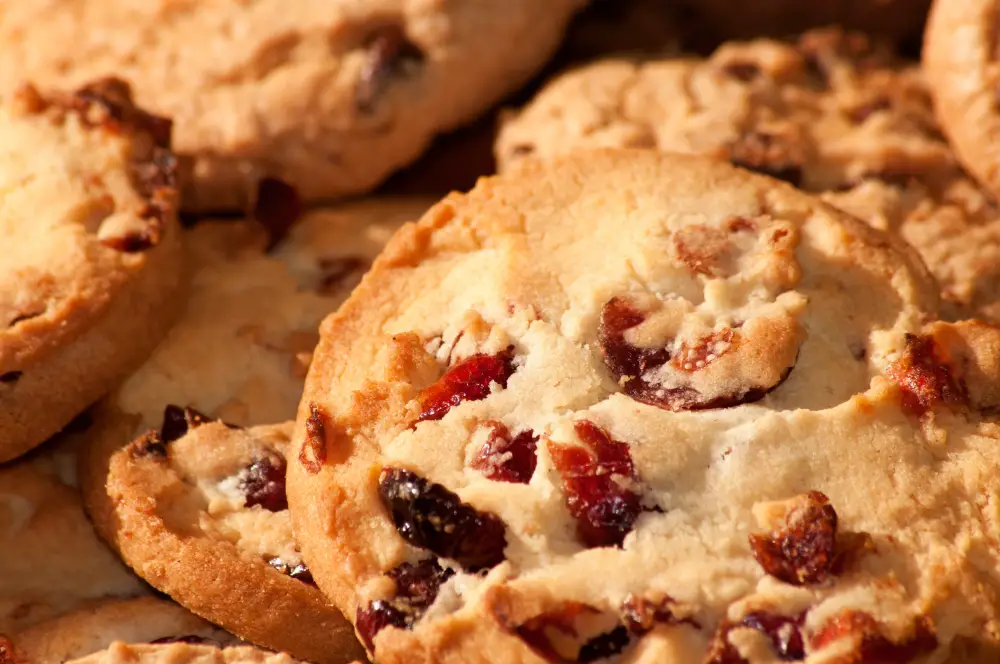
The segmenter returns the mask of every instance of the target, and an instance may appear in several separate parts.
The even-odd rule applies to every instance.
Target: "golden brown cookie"
[[[183,269],[182,251],[176,219],[175,161],[170,149],[170,122],[137,108],[125,83],[109,78],[64,94],[44,94],[29,86],[6,98],[0,110],[0,318],[0,462],[11,460],[52,436],[148,356],[174,318]]]

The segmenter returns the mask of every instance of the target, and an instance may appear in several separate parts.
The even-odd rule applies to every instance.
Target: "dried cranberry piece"
[[[538,437],[532,430],[525,430],[512,437],[508,428],[502,422],[490,422],[491,431],[479,454],[471,463],[471,467],[482,472],[488,479],[504,482],[525,484],[529,482],[537,465],[537,447]]]
[[[913,632],[904,640],[895,642],[884,636],[878,623],[872,615],[862,611],[847,610],[828,621],[810,640],[811,650],[816,650],[841,639],[852,639],[855,644],[854,654],[851,660],[866,664],[906,664],[921,656],[934,651],[939,645],[933,625],[926,616],[919,617],[915,622]]]
[[[397,25],[384,26],[372,39],[368,47],[369,56],[357,82],[355,90],[356,107],[363,112],[371,112],[385,88],[393,77],[405,75],[416,69],[426,59],[423,51],[408,39],[402,27]]]
[[[645,320],[646,315],[623,298],[613,297],[603,306],[598,333],[600,348],[606,363],[617,378],[627,378],[624,388],[628,394],[632,383],[640,382],[640,377],[648,371],[663,365],[671,358],[666,348],[649,349],[636,347],[627,342],[624,336],[626,331],[639,325]]]
[[[606,632],[583,641],[572,655],[568,652],[570,640],[583,640],[577,629],[577,621],[581,616],[601,614],[599,610],[591,606],[577,602],[565,602],[558,610],[550,611],[534,617],[521,625],[513,627],[515,633],[534,651],[551,662],[592,662],[621,653],[630,642],[631,637],[627,629],[620,625]],[[555,632],[569,639],[559,639],[559,643],[554,643],[552,637]]]
[[[299,461],[308,473],[315,474],[320,472],[327,456],[326,441],[326,424],[329,418],[325,408],[314,402],[309,402],[310,413],[305,422],[305,438],[299,452]]]
[[[729,632],[738,628],[750,628],[762,633],[770,640],[773,653],[782,661],[800,661],[805,658],[805,649],[801,630],[806,614],[789,617],[762,611],[747,613],[739,622],[724,622],[716,632],[705,664],[748,664],[728,639]]]
[[[205,645],[209,645],[221,647],[225,644],[217,640],[193,635],[185,635],[187,636],[168,637],[155,640],[150,642],[152,644],[166,644],[179,643]]]
[[[315,585],[314,579],[308,567],[305,563],[300,563],[293,565],[286,563],[278,556],[267,561],[269,565],[281,573],[299,581],[311,585]]]
[[[7,638],[3,636],[0,636],[0,664],[20,664],[21,660],[17,656],[12,642]]]
[[[285,237],[303,213],[303,204],[297,190],[290,184],[278,178],[272,177],[265,177],[258,182],[254,198],[251,204],[250,216],[264,227],[268,234],[269,241],[267,249],[271,250]]]
[[[453,570],[442,568],[436,559],[426,559],[416,563],[404,563],[388,571],[386,575],[396,583],[395,595],[391,599],[374,601],[365,609],[359,609],[357,615],[357,628],[369,649],[374,650],[373,641],[376,634],[382,629],[390,625],[401,628],[410,628],[434,602],[442,584],[455,574]]]
[[[786,517],[784,530],[765,535],[750,534],[749,540],[753,555],[765,572],[784,582],[795,585],[807,585],[821,583],[834,574],[838,560],[837,549],[837,514],[825,495],[817,491],[811,491],[802,497],[802,502],[791,509]]]
[[[562,478],[568,509],[576,520],[578,536],[587,547],[620,546],[626,535],[630,532],[641,509],[639,494],[627,487],[637,480],[628,445],[614,440],[601,428],[585,419],[575,423],[576,434],[586,446],[566,445],[549,442],[549,450],[555,466]]]
[[[167,459],[168,453],[166,446],[159,433],[154,430],[150,430],[132,444],[131,448],[133,456],[140,458],[147,457],[151,457],[157,460]]]
[[[623,603],[621,610],[622,622],[632,635],[641,636],[649,632],[658,624],[673,625],[688,624],[699,629],[699,624],[689,617],[682,617],[678,615],[679,605],[672,597],[666,596],[656,601],[631,595]]]
[[[496,383],[506,389],[508,379],[516,370],[513,361],[513,349],[509,348],[495,355],[477,354],[470,357],[449,368],[439,380],[421,391],[418,397],[421,410],[418,421],[438,420],[444,417],[450,409],[466,401],[475,401],[484,399],[489,396],[492,383]]]
[[[17,382],[23,375],[23,371],[18,371],[14,370],[16,371],[11,371],[0,373],[0,383],[7,384],[12,384]]]
[[[195,428],[209,422],[213,421],[213,419],[191,407],[181,407],[171,404],[164,407],[163,422],[160,432],[160,436],[163,442],[168,444],[183,437],[190,429]]]
[[[480,511],[463,503],[457,495],[440,485],[429,482],[411,471],[397,468],[384,468],[380,476],[379,493],[383,504],[390,513],[400,535],[411,545],[428,550],[440,557],[454,560],[468,571],[476,572],[493,567],[503,561],[506,544],[505,525],[495,514]]]
[[[964,385],[953,376],[951,369],[939,356],[933,338],[928,336],[907,334],[905,338],[905,348],[901,357],[890,368],[887,373],[889,378],[898,384],[902,392],[902,406],[909,412],[917,416],[922,415],[939,404],[950,405],[962,405],[968,403],[968,396]]]
[[[631,639],[629,632],[624,626],[620,626],[609,632],[592,638],[582,646],[577,657],[577,662],[584,663],[592,662],[621,653],[628,645]]]
[[[288,509],[285,478],[286,468],[286,461],[279,456],[259,458],[240,473],[241,483],[240,487],[246,498],[245,507],[259,506],[271,512],[280,512]]]

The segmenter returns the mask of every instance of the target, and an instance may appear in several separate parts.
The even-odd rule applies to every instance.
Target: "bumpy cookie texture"
[[[194,611],[250,641],[321,664],[345,663],[364,655],[351,626],[314,585],[292,533],[285,492],[286,454],[292,423],[243,429],[212,420],[194,410],[170,405],[165,410],[163,424],[113,455],[108,464],[104,502],[89,506],[98,528],[143,578]]]
[[[926,83],[917,67],[894,58],[886,45],[859,34],[819,29],[803,35],[794,43],[765,40],[725,44],[706,59],[606,60],[566,73],[555,79],[517,115],[508,118],[497,140],[497,158],[503,170],[527,155],[548,157],[582,147],[642,147],[715,156],[824,195],[829,202],[909,241],[940,280],[951,317],[978,315],[996,320],[1000,310],[1000,280],[994,248],[1000,229],[1000,214],[991,199],[963,172],[935,120]]]
[[[280,653],[273,653],[247,646],[227,648],[218,648],[196,642],[153,645],[128,645],[118,641],[104,651],[82,658],[71,660],[68,664],[182,664],[299,664],[299,661]]]
[[[60,0],[56,3],[5,5],[0,15],[0,90],[10,89],[26,77],[48,84],[69,85],[112,73],[130,81],[145,104],[175,120],[175,145],[189,169],[183,205],[189,210],[245,206],[264,177],[280,178],[297,188],[306,200],[361,193],[418,156],[436,134],[463,125],[529,78],[556,48],[569,18],[585,0],[429,2],[425,0],[380,0],[373,2],[306,0],[241,3],[230,0],[158,3],[136,8],[130,0],[96,3],[83,0]]]
[[[934,95],[935,108],[943,128],[963,163],[975,177],[995,195],[1000,195],[1000,170],[997,165],[1000,148],[1000,108],[998,104],[997,85],[1000,68],[996,26],[998,6],[994,0],[954,0],[935,3],[929,16],[923,55],[923,61]]]
[[[167,643],[177,641],[221,646],[241,644],[234,636],[202,620],[171,601],[147,597],[120,601],[110,601],[51,620],[10,635],[8,647],[13,654],[9,657],[17,664],[42,664],[59,663],[94,654],[107,648],[117,641],[132,643]],[[7,663],[0,655],[0,661]]]
[[[320,588],[350,616],[378,662],[589,662],[620,655],[620,662],[710,663],[940,661],[961,649],[995,647],[998,636],[994,500],[1000,427],[986,415],[998,404],[996,358],[1000,330],[985,323],[934,323],[936,284],[889,237],[789,186],[711,160],[646,151],[599,151],[522,164],[504,176],[484,180],[468,195],[452,195],[394,238],[357,291],[325,323],[307,382],[289,460],[288,497],[303,553]]]
[[[0,567],[0,634],[12,634],[29,626],[109,597],[125,598],[145,594],[145,587],[118,559],[97,536],[85,514],[77,490],[61,481],[54,465],[40,459],[33,462],[0,469],[0,549],[3,553],[3,563]]]
[[[0,266],[0,463],[17,456],[50,437],[143,360],[167,329],[173,317],[183,264],[176,220],[175,160],[170,150],[170,121],[146,113],[133,104],[127,85],[111,78],[92,83],[71,93],[45,95],[28,86],[7,97],[0,111],[0,192],[0,243],[4,248]]]
[[[103,537],[114,545],[142,577],[190,609],[251,641],[290,651],[317,662],[333,662],[360,655],[349,626],[309,582],[295,545],[284,500],[284,462],[287,426],[240,429],[293,418],[321,321],[347,295],[396,227],[426,210],[426,202],[415,199],[369,201],[312,213],[301,219],[268,255],[263,252],[273,239],[266,229],[252,222],[204,222],[189,234],[193,268],[191,296],[178,323],[146,363],[97,408],[80,474],[88,509]]]

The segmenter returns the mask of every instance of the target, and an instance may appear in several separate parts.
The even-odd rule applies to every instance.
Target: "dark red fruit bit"
[[[837,542],[837,514],[825,495],[817,491],[811,491],[803,497],[804,502],[792,508],[786,517],[784,530],[765,535],[751,534],[749,540],[754,557],[766,573],[784,582],[795,585],[807,585],[821,583],[833,575],[838,561]]]
[[[765,635],[770,640],[772,651],[780,661],[800,661],[806,658],[802,630],[805,614],[794,617],[784,616],[763,611],[747,613],[739,622],[724,622],[717,631],[711,645],[705,664],[749,664],[727,638],[729,633],[738,628],[751,628]]]
[[[900,386],[902,393],[902,404],[905,410],[917,416],[922,415],[939,404],[950,405],[963,405],[968,403],[968,397],[964,385],[953,377],[951,369],[939,356],[932,337],[919,335],[907,334],[905,340],[906,344],[902,356],[889,369],[887,373],[889,378]]]
[[[151,457],[159,460],[166,459],[168,455],[166,446],[159,433],[154,430],[150,430],[134,443],[133,450],[133,456],[141,458],[146,457]]]
[[[13,643],[7,638],[3,636],[0,636],[0,664],[20,664],[20,660],[16,655]]]
[[[151,641],[150,644],[166,644],[179,643],[203,645],[209,645],[221,647],[225,644],[217,640],[193,635],[185,635],[187,636],[167,637]]]
[[[649,349],[637,347],[627,342],[624,336],[626,331],[639,325],[645,320],[646,314],[637,309],[631,302],[619,297],[614,297],[603,306],[598,333],[599,344],[605,362],[616,378],[628,380],[624,385],[625,393],[630,394],[640,386],[632,384],[642,383],[641,378],[646,372],[661,366],[670,360],[670,353],[664,348]]]
[[[344,256],[333,258],[324,258],[319,261],[321,276],[319,291],[325,294],[332,294],[344,289],[350,277],[364,272],[369,266],[369,261],[359,256]]]
[[[516,436],[512,436],[509,430],[502,422],[488,422],[491,431],[478,456],[471,462],[471,467],[482,472],[486,478],[496,481],[527,484],[530,480],[537,465],[537,448],[538,436],[531,430],[520,431]]]
[[[309,406],[310,412],[305,424],[305,439],[299,453],[298,460],[309,474],[316,474],[320,472],[327,456],[325,427],[328,416],[325,410],[315,402],[311,402]]]
[[[712,334],[701,337],[692,345],[684,341],[680,350],[672,360],[672,365],[680,370],[691,372],[702,369],[713,362],[731,349],[734,344],[735,332],[730,328],[725,328]]]
[[[491,384],[496,383],[505,388],[510,377],[516,370],[513,361],[513,347],[495,355],[479,354],[474,355],[449,368],[440,379],[420,392],[418,398],[421,410],[418,421],[437,420],[442,418],[453,408],[465,401],[476,401],[484,399],[490,394]]]
[[[132,232],[122,236],[104,238],[99,241],[102,245],[113,250],[125,253],[137,253],[145,251],[155,246],[159,243],[160,237],[159,230],[155,228],[148,228],[143,230]]]
[[[652,630],[658,624],[669,625],[688,624],[697,628],[700,626],[691,618],[678,616],[678,603],[672,598],[667,596],[655,601],[640,597],[630,595],[622,605],[621,614],[623,623],[630,633],[636,636],[641,636]]]
[[[619,626],[610,632],[596,636],[585,643],[580,649],[576,662],[587,663],[607,658],[620,653],[627,647],[631,639],[629,632],[625,627]]]
[[[310,585],[315,585],[311,572],[305,563],[300,563],[293,565],[286,563],[278,556],[267,561],[269,565],[281,573],[294,579]]]
[[[723,68],[726,74],[742,82],[749,82],[758,77],[761,72],[760,68],[756,63],[750,62],[741,62],[737,61],[728,64]]]
[[[240,473],[241,489],[246,498],[245,503],[246,508],[258,506],[272,512],[280,512],[288,509],[285,481],[286,464],[284,459],[278,456],[259,458]]]
[[[23,375],[23,371],[7,371],[9,372],[0,373],[0,383],[9,384],[16,383]]]
[[[361,72],[355,88],[356,107],[363,112],[371,112],[387,85],[393,77],[407,75],[423,62],[425,58],[423,51],[408,39],[402,27],[397,25],[389,25],[383,27],[372,37],[368,46],[368,58]]]
[[[454,560],[471,573],[491,568],[503,561],[506,544],[505,525],[495,514],[479,511],[461,502],[458,496],[441,485],[431,483],[410,471],[397,468],[385,468],[379,477],[379,493],[383,504],[390,513],[400,535],[411,545],[428,550],[440,557]]]
[[[872,615],[862,611],[848,610],[832,618],[815,634],[810,638],[811,651],[815,651],[842,639],[851,639],[855,644],[855,650],[846,661],[855,662],[859,664],[906,664],[935,650],[938,644],[934,627],[928,617],[922,616],[915,621],[912,633],[902,641],[893,641],[884,636],[878,623]]]
[[[160,437],[164,443],[170,443],[183,437],[189,430],[213,421],[213,419],[191,407],[181,407],[170,404],[165,407],[162,426],[160,432]]]
[[[149,133],[156,145],[165,148],[170,146],[172,123],[170,119],[145,112],[134,104],[131,88],[128,83],[119,78],[109,77],[91,82],[75,92],[70,102],[70,107],[79,112],[85,121],[91,123],[99,123],[110,129],[119,131],[129,128]],[[97,109],[101,112],[99,117],[90,116],[92,109]]]
[[[795,147],[779,136],[757,131],[749,131],[729,145],[729,160],[734,165],[787,182],[797,187],[801,185],[802,175],[802,159]]]
[[[517,635],[533,650],[541,656],[553,663],[576,662],[583,663],[592,662],[621,653],[629,643],[631,638],[627,629],[621,625],[609,631],[595,636],[581,643],[574,654],[567,653],[571,640],[582,639],[576,624],[579,617],[589,614],[596,615],[600,613],[596,608],[577,602],[566,602],[560,609],[541,614],[514,628]],[[554,644],[552,636],[555,632],[569,639],[559,639],[559,644]]]
[[[382,629],[390,625],[401,628],[410,628],[434,602],[442,584],[454,575],[454,570],[443,568],[435,559],[428,559],[415,563],[404,563],[388,571],[386,575],[396,583],[395,595],[391,599],[372,602],[367,609],[359,609],[357,616],[357,628],[369,649],[374,651],[373,641],[376,634]]]
[[[578,536],[586,547],[621,546],[626,535],[630,532],[641,509],[640,495],[626,487],[637,480],[627,443],[614,440],[601,428],[585,419],[575,423],[575,432],[585,446],[549,443],[549,451],[555,466],[562,478],[568,510],[576,520]]]
[[[267,232],[269,240],[267,249],[271,250],[286,237],[290,230],[303,214],[303,205],[297,190],[291,185],[278,178],[266,177],[258,182],[254,198],[251,203],[250,216],[264,227]]]

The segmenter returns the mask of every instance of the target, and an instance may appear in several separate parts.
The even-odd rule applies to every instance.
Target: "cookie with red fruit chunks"
[[[80,468],[86,506],[100,533],[144,579],[195,613],[254,643],[291,652],[315,662],[342,662],[361,655],[350,626],[310,583],[292,534],[284,496],[284,467],[289,425],[275,424],[293,418],[321,319],[341,302],[396,226],[419,215],[427,204],[414,198],[360,203],[307,214],[268,254],[263,250],[275,241],[273,232],[254,222],[203,222],[189,236],[193,267],[191,296],[179,321],[146,364],[97,407]]]
[[[117,75],[130,82],[150,109],[175,118],[175,143],[185,171],[183,205],[190,210],[240,209],[255,199],[260,186],[275,178],[293,186],[306,201],[363,194],[421,155],[436,135],[469,123],[529,79],[557,49],[569,19],[587,0],[468,0],[460,2],[317,0],[269,0],[247,3],[219,0],[159,3],[138,8],[129,0],[106,0],[98,4],[80,0],[59,0],[45,4],[6,5],[0,15],[0,95],[27,77],[47,85],[74,85],[98,76]]]
[[[67,664],[302,664],[295,659],[284,653],[275,653],[248,646],[221,648],[195,641],[178,641],[180,642],[151,645],[129,645],[118,641],[102,652],[69,661]]]
[[[13,661],[19,664],[41,664],[60,663],[91,655],[107,648],[117,641],[137,644],[182,642],[221,646],[243,644],[236,637],[204,621],[171,601],[150,597],[128,600],[106,601],[89,608],[77,611],[8,635],[8,647],[13,653]]]
[[[3,563],[0,567],[0,634],[12,634],[38,623],[110,598],[129,598],[147,594],[148,588],[129,571],[96,534],[83,509],[78,491],[73,484],[72,466],[67,467],[55,454],[47,454],[9,466],[0,467],[0,547]]]
[[[579,151],[547,161],[530,160],[464,194],[453,194],[393,238],[357,291],[324,323],[289,450],[287,496],[304,556],[318,585],[351,619],[376,662],[592,662],[762,664],[777,661],[944,661],[959,645],[996,646],[997,602],[994,496],[1000,493],[997,406],[997,327],[936,322],[937,286],[906,247],[852,217],[786,184],[714,160],[648,151]]]
[[[583,147],[643,147],[711,155],[791,183],[912,244],[937,277],[951,318],[978,316],[1000,321],[1000,271],[995,253],[1000,230],[1000,212],[992,198],[963,170],[932,112],[931,89],[917,64],[894,56],[888,44],[859,33],[824,28],[807,32],[790,41],[762,39],[725,43],[707,58],[684,57],[602,60],[556,76],[520,112],[507,115],[495,148],[501,171],[528,155],[548,157]]]
[[[169,327],[176,310],[183,271],[182,248],[176,220],[175,158],[170,150],[171,121],[149,114],[134,104],[128,86],[116,79],[93,82],[69,93],[44,93],[29,86],[5,97],[0,109],[0,191],[4,192],[0,206],[0,398],[0,462],[12,460],[52,436],[145,359]]]

